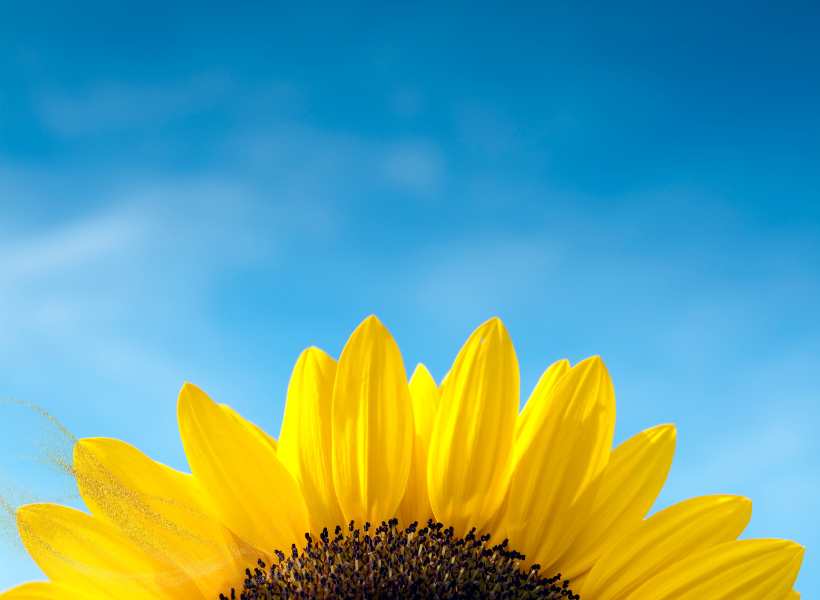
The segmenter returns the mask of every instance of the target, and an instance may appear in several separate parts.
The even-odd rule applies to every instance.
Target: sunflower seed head
[[[255,600],[329,598],[350,599],[373,598],[441,599],[580,600],[561,576],[543,577],[538,564],[525,571],[519,567],[525,556],[510,548],[507,540],[489,547],[490,534],[478,536],[474,529],[463,537],[456,537],[452,528],[431,520],[423,528],[416,523],[401,529],[396,518],[374,528],[367,522],[360,528],[352,521],[345,528],[338,525],[332,535],[326,528],[317,539],[305,533],[306,545],[300,549],[294,544],[288,554],[277,550],[275,564],[268,566],[261,560],[253,571],[247,570],[243,590],[220,595],[220,600]]]

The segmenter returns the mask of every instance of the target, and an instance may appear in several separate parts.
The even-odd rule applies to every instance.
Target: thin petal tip
[[[677,426],[673,423],[662,423],[664,424],[659,424],[647,430],[652,434],[653,439],[659,441],[675,441],[677,437]]]
[[[785,550],[795,558],[802,560],[805,554],[805,546],[797,542],[790,540],[784,540],[787,542]]]
[[[82,456],[88,456],[94,452],[94,448],[97,442],[95,441],[102,438],[80,438],[74,443],[72,455],[73,461],[73,465],[76,467]]]
[[[180,404],[197,400],[208,399],[207,394],[199,387],[191,382],[185,381],[180,390],[178,398]]]
[[[200,388],[194,384],[188,381],[184,381],[180,389],[179,396],[181,398],[187,395],[195,395],[203,392]]]
[[[374,315],[369,315],[356,327],[348,339],[348,343],[354,340],[382,340],[392,337],[389,331],[381,321]]]
[[[738,515],[740,513],[747,522],[751,519],[753,507],[753,504],[751,499],[747,497],[738,495],[730,495],[725,497],[737,506]]]
[[[38,515],[40,515],[49,510],[48,506],[57,506],[49,503],[28,503],[17,507],[14,511],[15,517],[18,527],[21,531],[29,525],[32,519],[36,519]]]
[[[432,375],[427,367],[422,363],[418,363],[415,368],[411,376],[411,380],[417,377],[428,377],[432,379]]]
[[[196,415],[200,414],[204,411],[208,412],[218,405],[205,393],[205,392],[195,385],[189,382],[185,382],[182,387],[178,396],[177,405],[177,418],[181,433],[186,430],[190,424],[192,418]]]
[[[588,368],[595,369],[600,369],[607,370],[604,360],[601,356],[596,354],[588,357],[579,362],[576,367],[583,365]]]
[[[309,346],[303,350],[296,363],[311,362],[316,364],[320,364],[335,360],[326,352],[322,349],[316,346]]]
[[[380,319],[374,314],[370,314],[361,321],[359,327],[364,328],[384,328],[384,326]]]
[[[508,331],[504,324],[499,317],[492,317],[477,327],[470,336],[467,343],[479,344],[483,345],[488,343],[493,346],[499,345],[502,346],[511,346],[512,342]]]
[[[747,506],[751,507],[752,503],[751,499],[745,496],[734,494],[718,494],[715,496],[725,501],[723,502],[729,503],[736,504],[740,506]]]
[[[483,331],[487,333],[494,332],[503,335],[507,333],[507,329],[501,318],[497,316],[493,316],[483,323],[478,329]]]

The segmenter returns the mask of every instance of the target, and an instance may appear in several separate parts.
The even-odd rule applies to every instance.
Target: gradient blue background
[[[398,339],[408,368],[423,359],[440,378],[471,329],[492,314],[503,317],[517,345],[525,394],[549,361],[601,353],[611,370],[618,398],[617,440],[662,421],[679,426],[677,458],[659,506],[701,493],[734,492],[754,498],[752,536],[790,536],[808,547],[799,587],[809,599],[820,593],[818,559],[820,314],[820,16],[817,4],[753,2],[528,6],[352,3],[343,8],[303,2],[299,10],[237,1],[217,10],[199,3],[1,3],[0,12],[0,397],[37,402],[77,434],[121,437],[177,468],[185,465],[176,429],[174,400],[183,380],[192,380],[273,432],[278,432],[289,371],[301,348],[314,343],[337,355],[350,331],[368,313],[377,313]],[[8,499],[71,499],[71,482],[36,458],[57,439],[43,421],[5,404],[0,415],[3,495]],[[38,574],[9,529],[0,548],[0,589]]]

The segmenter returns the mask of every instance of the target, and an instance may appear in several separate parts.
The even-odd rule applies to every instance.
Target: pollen
[[[431,520],[422,528],[415,522],[401,529],[396,518],[372,528],[369,522],[358,528],[353,521],[346,527],[337,526],[332,536],[325,528],[317,539],[305,533],[306,544],[300,549],[294,544],[288,554],[277,550],[275,563],[269,566],[260,560],[256,568],[247,570],[243,590],[220,595],[220,600],[255,600],[324,598],[355,599],[365,598],[452,599],[539,599],[546,600],[561,599],[576,600],[580,598],[559,575],[544,578],[537,564],[525,571],[520,567],[525,556],[510,548],[507,539],[491,547],[489,534],[479,535],[473,530],[463,537],[455,536],[453,528]]]

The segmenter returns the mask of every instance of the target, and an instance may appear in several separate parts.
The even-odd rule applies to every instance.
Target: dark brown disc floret
[[[359,529],[353,521],[345,528],[337,526],[332,536],[326,528],[317,539],[305,533],[306,545],[300,549],[294,544],[288,554],[276,550],[274,564],[268,566],[261,559],[253,571],[247,569],[243,590],[220,595],[220,600],[327,599],[405,599],[580,600],[560,574],[550,577],[541,576],[539,564],[522,571],[523,555],[510,548],[507,540],[489,547],[490,534],[478,536],[474,529],[463,537],[455,536],[453,528],[431,520],[422,528],[416,523],[401,529],[396,518],[373,528],[369,522]]]

